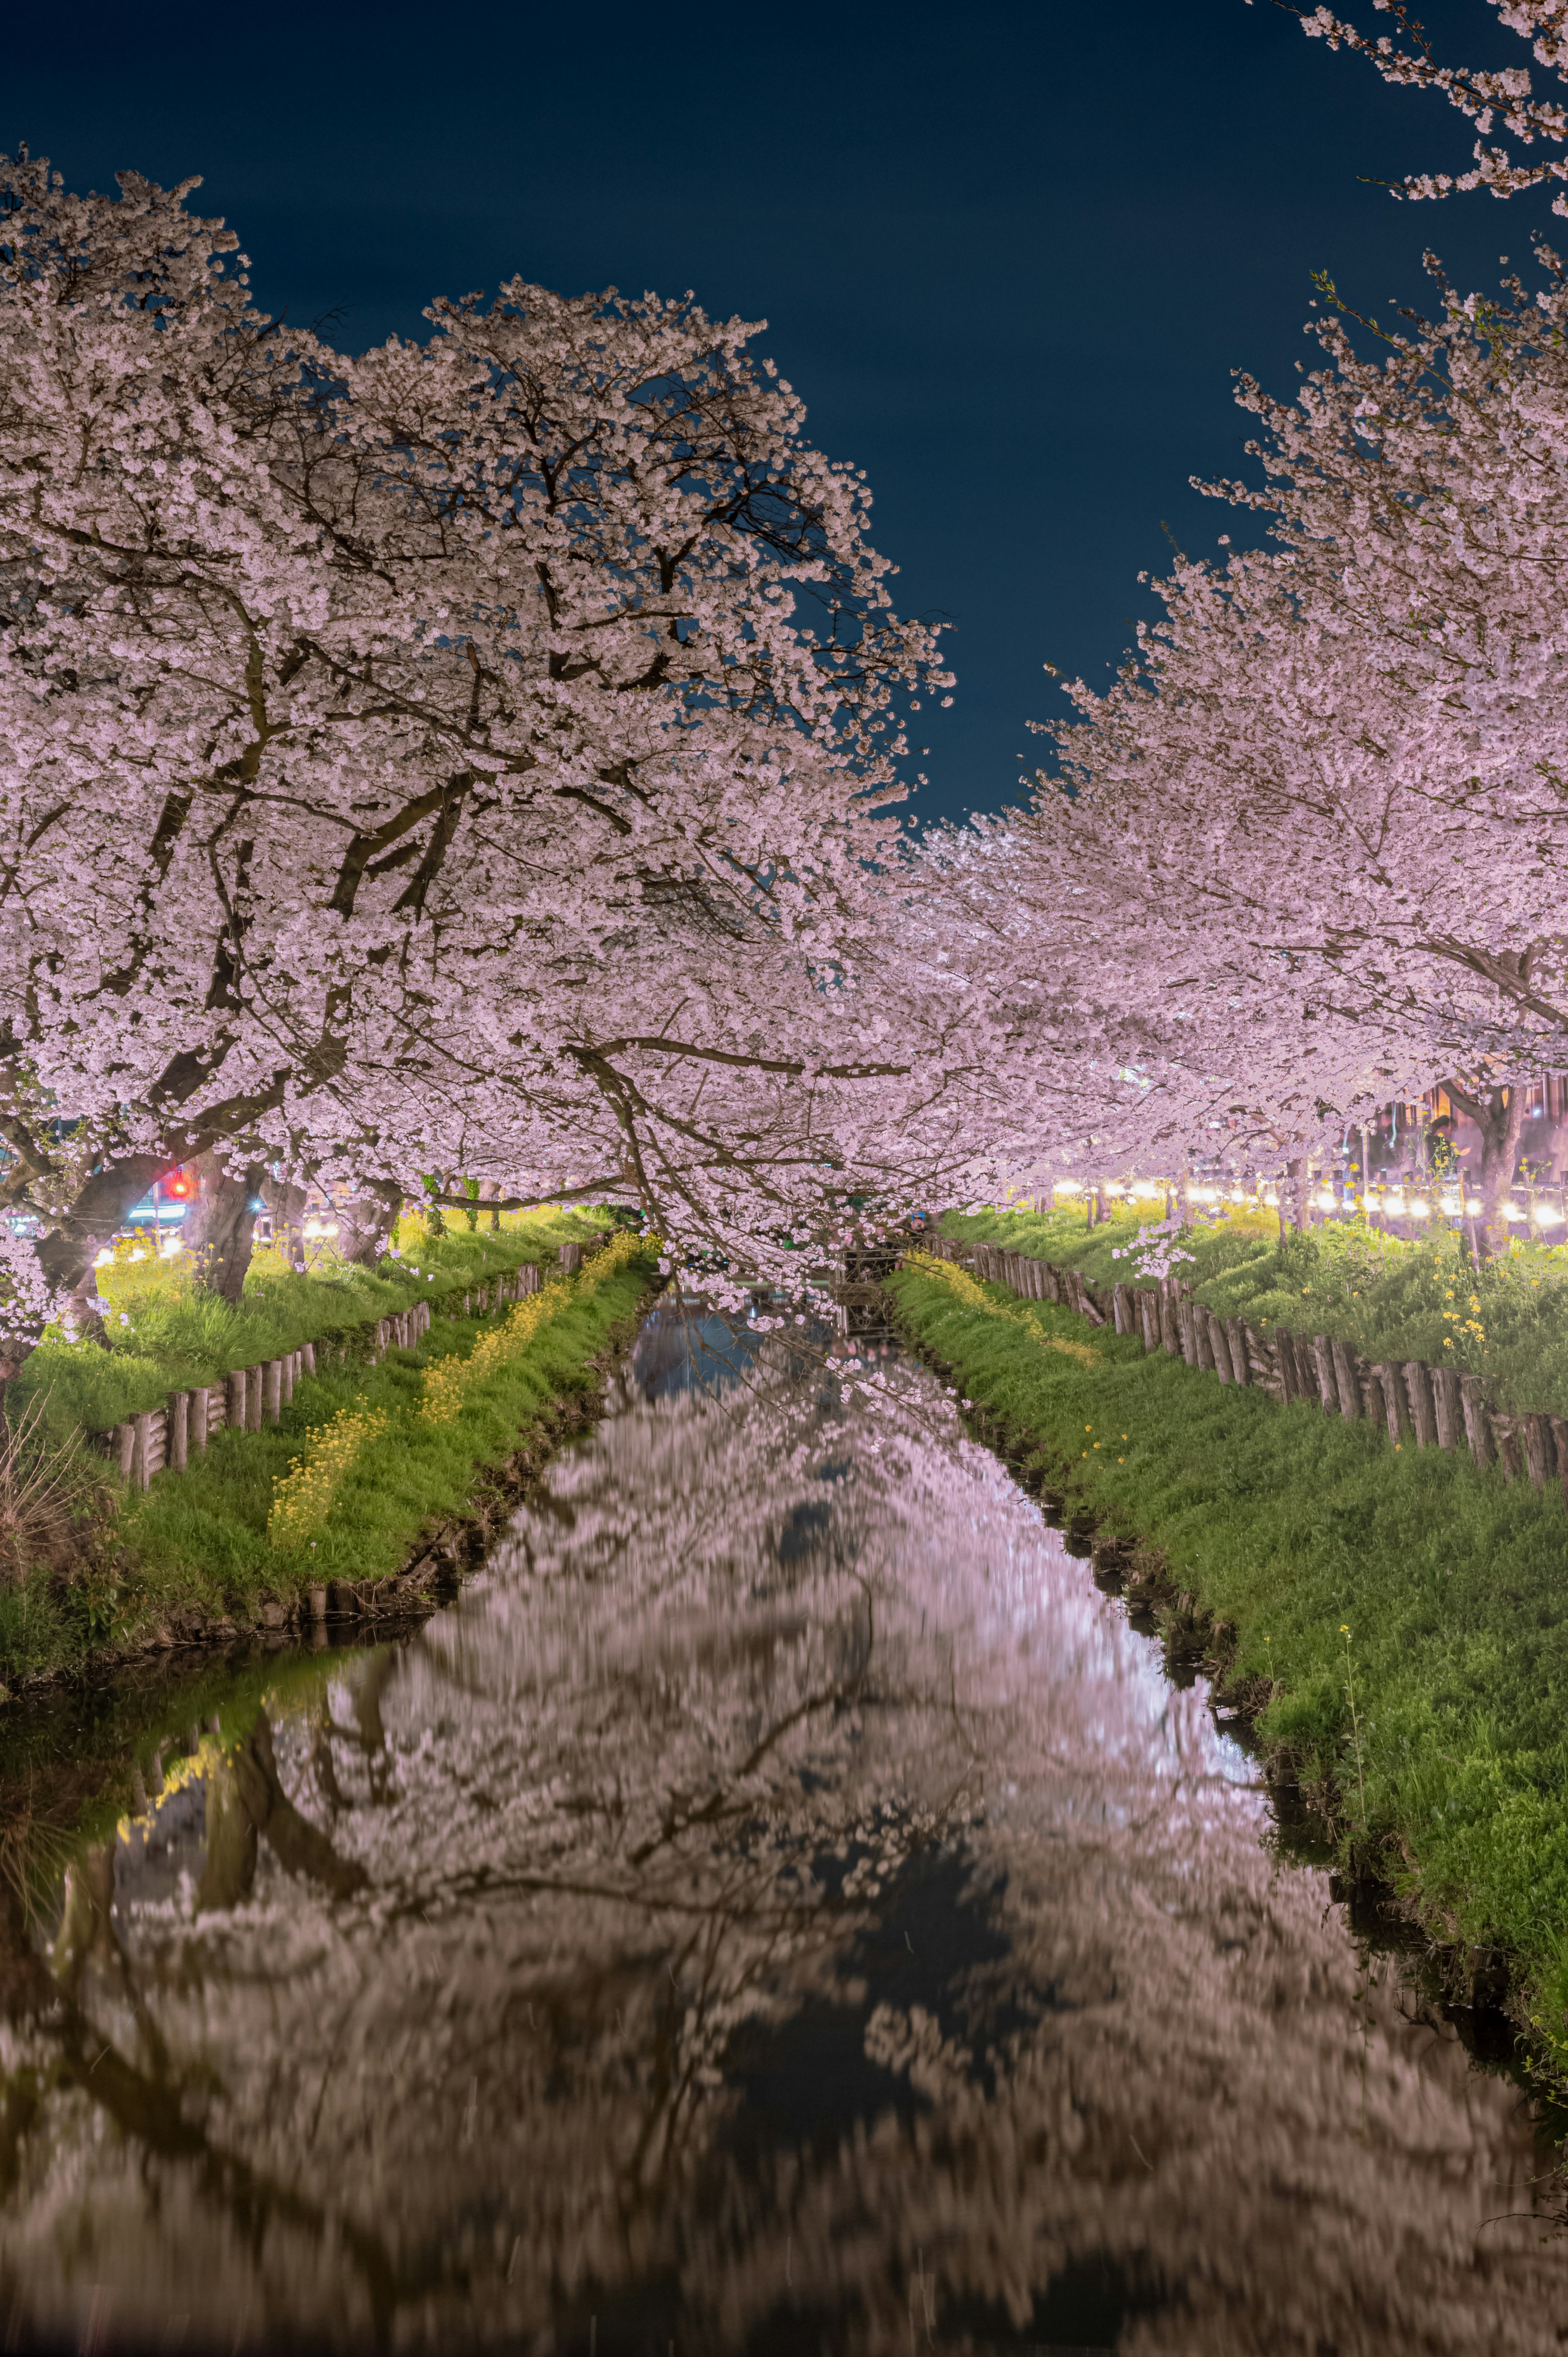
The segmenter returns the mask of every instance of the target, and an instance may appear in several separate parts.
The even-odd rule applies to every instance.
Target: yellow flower
[[[421,1414],[435,1425],[454,1422],[461,1413],[466,1394],[524,1352],[539,1332],[569,1301],[588,1297],[646,1246],[635,1232],[623,1230],[573,1279],[552,1282],[513,1307],[501,1325],[480,1337],[467,1358],[446,1358],[426,1372]]]
[[[368,1409],[362,1399],[354,1408],[340,1410],[330,1423],[307,1438],[305,1456],[292,1459],[288,1472],[274,1480],[274,1501],[266,1531],[270,1545],[299,1547],[312,1532],[325,1526],[336,1491],[360,1450],[387,1428],[386,1414]]]

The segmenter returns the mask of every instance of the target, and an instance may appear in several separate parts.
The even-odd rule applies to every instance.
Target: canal
[[[870,1389],[776,1339],[758,1347],[661,1311],[607,1393],[602,1422],[561,1456],[462,1595],[396,1642],[239,1658],[201,1684],[132,1684],[54,1709],[48,1743],[10,1713],[0,2071],[0,2339],[20,2351],[520,2351],[552,2357],[1113,2350],[1132,2357],[1349,2357],[1364,2352],[1531,2357],[1568,2346],[1568,2263],[1552,2152],[1514,2077],[1481,2067],[1392,1960],[1359,1946],[1323,1872],[1288,1855],[1251,1760],[1217,1721],[1201,1680],[1183,1687],[919,1367],[879,1359]]]

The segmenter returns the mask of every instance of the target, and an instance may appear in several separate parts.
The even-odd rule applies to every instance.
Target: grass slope
[[[300,1383],[279,1424],[255,1434],[223,1430],[183,1474],[161,1474],[145,1494],[117,1493],[117,1554],[97,1571],[62,1586],[41,1572],[0,1598],[0,1676],[12,1680],[72,1665],[94,1651],[131,1649],[185,1613],[247,1621],[268,1598],[290,1598],[312,1581],[376,1577],[397,1570],[427,1523],[461,1511],[478,1469],[505,1460],[559,1399],[595,1382],[589,1363],[631,1319],[650,1280],[652,1261],[643,1256],[601,1282],[590,1275],[563,1293],[563,1306],[520,1352],[467,1390],[456,1420],[436,1426],[420,1413],[425,1369],[454,1354],[467,1358],[484,1329],[500,1321],[440,1318],[413,1351],[392,1351],[380,1365],[328,1369]],[[385,1418],[385,1427],[357,1457],[338,1491],[313,1554],[274,1550],[266,1534],[274,1486],[310,1434],[360,1403]]]
[[[238,1306],[198,1291],[181,1265],[150,1257],[118,1260],[99,1271],[100,1290],[112,1308],[103,1330],[109,1347],[48,1340],[27,1360],[12,1388],[8,1408],[19,1415],[33,1399],[46,1396],[50,1425],[103,1429],[141,1410],[161,1406],[170,1390],[210,1383],[231,1370],[290,1352],[304,1343],[341,1339],[425,1296],[435,1300],[526,1263],[555,1264],[561,1243],[586,1238],[605,1224],[602,1216],[545,1211],[514,1220],[498,1233],[452,1232],[432,1239],[421,1222],[404,1219],[398,1232],[401,1259],[388,1256],[373,1271],[346,1264],[329,1265],[319,1274],[297,1275],[274,1252],[255,1254]]]
[[[1420,1359],[1484,1374],[1498,1407],[1568,1414],[1568,1248],[1516,1243],[1476,1277],[1457,1235],[1444,1227],[1421,1243],[1407,1243],[1353,1222],[1326,1224],[1280,1239],[1274,1216],[1242,1213],[1197,1222],[1181,1243],[1194,1258],[1180,1270],[1197,1297],[1223,1316],[1241,1315],[1262,1329],[1280,1322],[1297,1331],[1341,1336],[1371,1361]],[[1136,1280],[1129,1249],[1136,1243],[1137,1218],[1124,1210],[1091,1232],[1081,1211],[1046,1214],[947,1214],[945,1232],[968,1241],[984,1240],[1079,1268],[1094,1283]]]
[[[1391,1452],[1380,1432],[1229,1386],[1049,1306],[1016,1303],[1004,1287],[983,1287],[990,1308],[966,1308],[940,1277],[910,1269],[891,1281],[900,1313],[924,1346],[952,1368],[965,1394],[1034,1438],[1037,1464],[1108,1524],[1159,1546],[1178,1583],[1235,1631],[1235,1678],[1260,1682],[1262,1738],[1294,1755],[1303,1781],[1321,1787],[1340,1851],[1388,1874],[1442,1937],[1507,1949],[1523,1964],[1531,2020],[1562,2070],[1568,2062],[1568,1526],[1563,1501],[1440,1450]],[[1359,1728],[1352,1726],[1347,1671],[1352,1674]]]

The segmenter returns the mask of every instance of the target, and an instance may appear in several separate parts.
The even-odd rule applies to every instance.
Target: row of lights
[[[1310,1198],[1316,1207],[1324,1210],[1369,1211],[1391,1218],[1425,1219],[1433,1215],[1434,1204],[1421,1196],[1407,1198],[1402,1191],[1364,1197],[1348,1194],[1341,1199],[1325,1186]],[[1252,1194],[1240,1188],[1226,1190],[1210,1185],[1188,1187],[1188,1200],[1204,1204],[1228,1202],[1240,1206],[1278,1208],[1280,1197],[1273,1189]],[[1568,1213],[1540,1201],[1526,1209],[1509,1200],[1499,1206],[1504,1220],[1543,1227],[1563,1224]],[[1107,1199],[1162,1200],[1168,1189],[1157,1182],[1141,1181],[1129,1185],[1105,1181],[1099,1189]],[[1485,1208],[1480,1199],[1452,1192],[1440,1196],[1435,1209],[1444,1216],[1478,1215]],[[1054,1183],[1054,1193],[1069,1198],[1085,1192],[1083,1181],[1061,1178]]]

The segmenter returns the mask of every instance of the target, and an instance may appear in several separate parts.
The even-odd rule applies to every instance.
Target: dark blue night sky
[[[1315,266],[1375,310],[1419,295],[1422,248],[1433,242],[1466,285],[1493,284],[1502,251],[1522,261],[1545,204],[1475,198],[1410,208],[1357,179],[1464,161],[1466,127],[1435,100],[1386,90],[1352,59],[1332,56],[1265,0],[1177,0],[1177,5],[709,9],[672,6],[283,7],[202,12],[123,5],[14,15],[0,59],[0,144],[49,154],[72,185],[105,187],[123,165],[166,181],[202,173],[201,210],[226,215],[253,257],[259,299],[356,346],[423,328],[421,305],[520,273],[562,288],[693,289],[710,310],[768,319],[764,345],[808,401],[815,437],[870,471],[878,542],[902,565],[902,604],[952,621],[958,702],[934,721],[924,812],[954,815],[1015,800],[1026,722],[1060,707],[1044,661],[1105,681],[1141,608],[1135,576],[1181,544],[1208,552],[1230,520],[1187,488],[1189,474],[1237,470],[1243,434],[1228,372],[1242,364],[1282,388],[1293,374]],[[1468,61],[1528,61],[1478,0],[1423,7],[1443,51]]]

